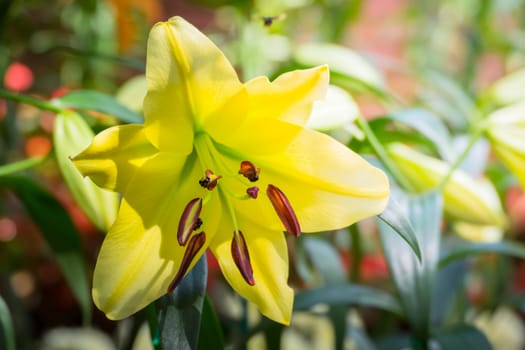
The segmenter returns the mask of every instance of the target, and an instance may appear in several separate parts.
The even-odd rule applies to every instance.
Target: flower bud
[[[497,156],[513,173],[517,178],[522,188],[525,189],[525,101],[494,111],[488,118],[487,133],[494,151]]]
[[[484,179],[474,179],[460,169],[455,169],[443,188],[444,204],[444,210],[448,218],[474,224],[494,226],[506,226],[506,219],[497,194],[491,183]],[[414,187],[416,191],[430,190],[438,186],[447,175],[450,170],[450,165],[441,160],[420,153],[404,145],[395,143],[388,146],[388,151],[403,175]]]

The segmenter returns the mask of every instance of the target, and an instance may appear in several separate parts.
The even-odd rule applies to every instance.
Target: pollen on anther
[[[188,203],[184,209],[179,222],[177,233],[177,238],[178,242],[181,246],[185,246],[192,232],[199,228],[202,224],[202,220],[199,218],[202,207],[202,198],[194,198]]]
[[[260,168],[254,167],[256,166],[252,163],[248,161],[242,161],[240,165],[240,168],[238,172],[240,174],[247,178],[250,182],[256,182],[259,178]]]
[[[201,178],[199,181],[200,186],[207,189],[211,191],[212,190],[217,186],[218,180],[222,178],[223,177],[219,175],[219,176],[215,175],[212,171],[208,169],[205,173],[205,177]]]

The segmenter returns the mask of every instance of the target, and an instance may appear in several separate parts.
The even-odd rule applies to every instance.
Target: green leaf
[[[139,124],[143,123],[143,118],[139,115],[120,104],[115,98],[107,94],[91,90],[78,90],[62,96],[53,100],[52,103],[59,108],[73,108],[83,110],[92,110],[108,114],[117,118],[124,122],[131,123],[135,123]]]
[[[61,172],[68,187],[76,201],[80,207],[96,227],[103,231],[107,231],[116,217],[118,207],[119,195],[115,192],[100,188],[92,182],[90,178],[82,176],[78,169],[75,167],[70,158],[83,150],[89,145],[93,138],[94,134],[85,121],[78,113],[71,111],[65,111],[58,114],[55,120],[53,138],[57,161]]]
[[[406,217],[405,213],[402,209],[401,204],[397,202],[393,194],[389,199],[387,206],[383,212],[377,216],[386,224],[408,244],[417,257],[421,262],[421,250],[414,229]]]
[[[388,293],[375,288],[353,284],[330,284],[319,288],[313,289],[298,293],[295,297],[294,306],[294,311],[307,310],[313,306],[320,303],[326,304],[330,306],[345,305],[354,305],[375,307],[401,316],[401,307],[395,298]]]
[[[216,348],[219,349],[225,349],[224,339],[220,323],[212,304],[207,296],[206,296],[204,300],[202,312],[202,317],[199,336],[198,346],[198,350],[204,350]]]
[[[9,309],[3,298],[0,295],[0,327],[1,325],[0,334],[0,348],[7,350],[15,350],[15,339],[13,325]]]
[[[425,136],[430,140],[431,140],[440,154],[445,160],[450,161],[454,159],[454,152],[451,146],[452,144],[452,140],[449,132],[441,120],[434,114],[426,110],[417,108],[407,109],[386,116],[391,119],[409,126]]]
[[[465,350],[492,350],[492,347],[485,335],[479,330],[473,326],[465,324],[461,324],[445,330],[441,332],[434,337],[434,341],[438,344],[440,350],[458,349]]]
[[[427,341],[429,334],[430,322],[431,295],[433,288],[433,283],[439,251],[440,228],[442,213],[442,198],[437,191],[418,196],[404,196],[398,192],[392,192],[399,198],[401,207],[407,212],[408,218],[417,236],[421,249],[421,261],[418,261],[410,248],[396,231],[384,222],[380,222],[380,234],[387,262],[393,279],[405,314],[418,341]]]
[[[0,186],[5,186],[12,190],[20,200],[33,220],[37,225],[44,237],[47,244],[51,250],[67,281],[82,309],[84,323],[87,324],[91,318],[91,299],[87,279],[85,263],[79,234],[76,229],[66,210],[62,206],[50,193],[29,179],[17,176],[0,177]]]
[[[439,266],[440,268],[454,261],[474,255],[486,253],[498,253],[518,258],[525,259],[525,245],[520,243],[508,241],[499,241],[501,242],[487,243],[462,243],[451,247],[448,252],[442,256],[439,262]]]
[[[203,256],[183,279],[173,292],[162,297],[156,301],[160,342],[163,350],[176,350],[197,349],[201,322],[207,277],[206,255]]]

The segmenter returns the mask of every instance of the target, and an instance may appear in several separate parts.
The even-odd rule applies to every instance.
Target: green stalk
[[[398,169],[396,165],[388,155],[386,150],[377,138],[365,119],[361,115],[356,119],[356,123],[361,129],[365,135],[370,145],[384,166],[393,177],[400,186],[401,187],[409,192],[414,192],[414,188],[405,178]]]
[[[43,162],[47,157],[36,157],[34,158],[29,158],[16,162],[0,166],[0,176],[4,176],[8,175],[28,169],[36,166]]]
[[[468,144],[459,156],[457,157],[447,173],[440,182],[437,187],[437,190],[442,191],[444,187],[449,180],[455,170],[461,165],[468,155],[473,147],[484,133],[486,128],[486,123],[482,123],[475,128],[471,136]]]
[[[360,268],[362,257],[362,247],[360,231],[357,223],[349,226],[349,231],[351,239],[351,266],[349,270],[349,280],[353,283],[358,283],[360,279]]]
[[[30,96],[16,93],[6,90],[0,88],[0,98],[4,98],[10,100],[20,102],[31,105],[43,110],[47,110],[56,113],[62,112],[62,109],[56,106],[51,103],[38,99],[34,98]]]

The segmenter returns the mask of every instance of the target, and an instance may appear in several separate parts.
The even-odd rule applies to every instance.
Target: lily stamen
[[[301,233],[301,229],[298,220],[294,211],[289,201],[282,191],[278,188],[273,185],[269,184],[267,188],[267,193],[268,197],[285,228],[288,233],[294,235],[295,237],[299,237]]]
[[[251,198],[256,199],[258,195],[259,189],[257,186],[255,186],[247,188],[246,192]]]
[[[240,165],[240,170],[237,172],[247,178],[250,182],[256,182],[259,178],[260,168],[255,167],[254,164],[248,161],[242,161]]]
[[[206,237],[204,231],[193,236],[190,240],[186,249],[178,271],[176,275],[168,287],[167,292],[171,293],[181,281],[187,271],[193,260],[199,251],[206,241]]]
[[[233,238],[231,244],[231,253],[234,261],[242,276],[247,283],[251,286],[255,285],[255,282],[248,249],[246,242],[242,233],[240,230],[235,230]]]
[[[211,191],[212,190],[217,186],[218,180],[222,178],[222,176],[218,175],[220,176],[215,175],[212,171],[208,169],[205,173],[205,177],[199,180],[199,183],[202,187],[207,189]]]
[[[186,244],[192,232],[197,228],[194,228],[198,225],[197,229],[202,225],[202,221],[199,217],[201,212],[202,206],[202,198],[194,198],[187,204],[181,216],[178,227],[177,234],[177,238],[178,242],[182,247]]]

